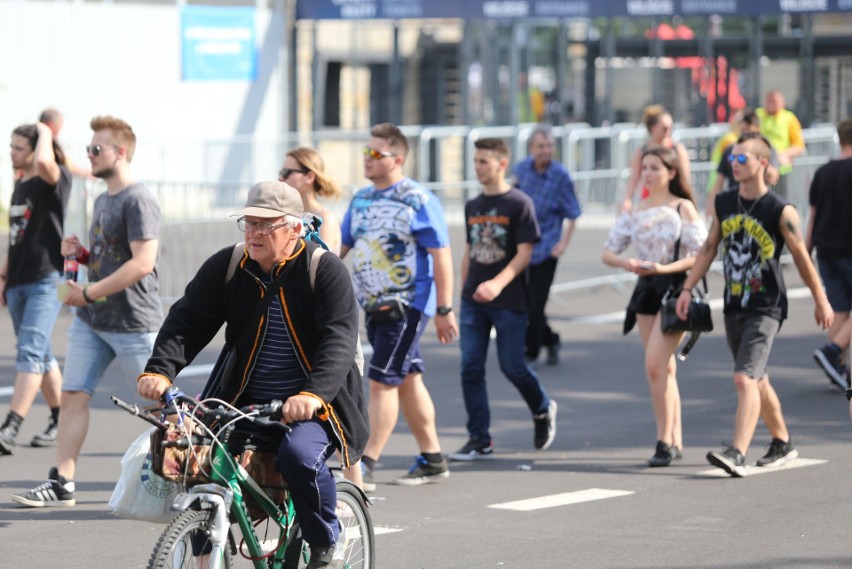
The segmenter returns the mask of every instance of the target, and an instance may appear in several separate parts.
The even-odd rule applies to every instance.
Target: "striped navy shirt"
[[[267,329],[253,370],[248,382],[245,395],[248,401],[260,403],[276,399],[283,400],[302,391],[306,380],[306,376],[296,356],[295,350],[284,321],[278,294],[269,304]]]

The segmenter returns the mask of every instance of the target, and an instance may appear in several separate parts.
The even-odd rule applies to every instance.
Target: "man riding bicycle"
[[[278,454],[276,465],[288,484],[302,533],[312,552],[308,569],[330,568],[339,530],[335,509],[336,500],[335,481],[325,462],[337,448],[341,453],[345,468],[359,459],[368,438],[368,424],[360,373],[355,362],[359,310],[346,266],[334,255],[324,255],[317,260],[315,282],[311,274],[311,258],[318,246],[301,238],[303,208],[300,194],[283,182],[262,182],[251,188],[245,207],[234,214],[245,235],[245,251],[230,276],[229,271],[234,250],[230,245],[210,257],[187,286],[184,296],[172,306],[156,340],[153,353],[136,385],[142,397],[158,400],[176,377],[214,337],[224,322],[226,346],[204,392],[204,397],[216,397],[236,406],[266,403],[275,399],[283,400],[282,419],[292,431],[274,436]],[[250,437],[268,440],[271,434],[252,432]]]

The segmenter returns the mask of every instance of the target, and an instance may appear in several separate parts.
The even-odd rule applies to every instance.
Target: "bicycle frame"
[[[178,512],[194,508],[216,510],[214,527],[210,529],[210,540],[213,545],[209,568],[218,569],[224,557],[224,548],[228,546],[228,532],[231,526],[229,514],[233,513],[240,530],[253,565],[258,569],[268,568],[268,558],[264,556],[248,511],[243,492],[251,496],[279,529],[277,546],[272,558],[272,568],[279,569],[283,566],[287,547],[293,538],[292,534],[295,518],[295,510],[288,493],[283,509],[273,502],[266,493],[226,449],[226,444],[215,444],[211,457],[211,483],[196,485],[175,499],[172,510]],[[242,549],[237,542],[238,553]]]

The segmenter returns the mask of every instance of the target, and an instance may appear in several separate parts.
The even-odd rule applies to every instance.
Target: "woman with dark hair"
[[[692,267],[695,255],[707,237],[707,231],[699,216],[689,182],[683,175],[677,152],[670,148],[658,146],[645,150],[641,157],[641,179],[650,195],[639,204],[634,212],[621,212],[605,243],[602,259],[605,264],[635,273],[639,277],[627,310],[625,335],[637,322],[645,353],[645,366],[657,427],[657,442],[655,454],[649,461],[649,466],[668,466],[674,458],[680,458],[682,446],[681,404],[676,378],[675,351],[684,333],[662,333],[659,314],[662,299],[670,286],[677,287],[684,280],[686,271]],[[619,255],[632,243],[637,258],[626,258]]]
[[[650,105],[644,109],[642,121],[648,132],[648,139],[644,145],[636,150],[630,164],[630,175],[626,188],[626,196],[621,207],[621,211],[631,211],[636,190],[641,188],[640,199],[644,200],[648,196],[649,188],[640,186],[642,175],[641,158],[650,147],[661,146],[675,150],[679,161],[681,178],[690,184],[691,176],[689,156],[684,144],[674,142],[672,138],[673,126],[673,120],[671,115],[662,105]]]
[[[297,189],[302,197],[305,212],[314,214],[322,220],[319,230],[319,236],[332,252],[339,254],[341,241],[340,220],[331,210],[320,202],[318,198],[337,199],[341,194],[340,188],[325,172],[324,163],[318,152],[310,148],[300,147],[287,152],[283,166],[279,173],[279,180]]]
[[[10,232],[8,254],[0,266],[0,306],[8,306],[17,340],[16,371],[15,386],[8,415],[0,428],[0,454],[12,454],[19,429],[34,401],[40,387],[51,410],[51,417],[46,431],[35,436],[30,443],[34,446],[53,446],[56,442],[62,376],[50,345],[51,333],[61,306],[55,286],[62,280],[63,258],[60,251],[65,213],[71,190],[71,176],[65,165],[64,155],[47,125],[40,123],[17,127],[11,134],[11,166],[20,174],[13,191],[10,210]]]

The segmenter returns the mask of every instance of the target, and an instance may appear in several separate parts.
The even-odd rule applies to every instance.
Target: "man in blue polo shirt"
[[[547,347],[547,365],[557,365],[559,360],[560,337],[549,326],[544,310],[555,274],[558,260],[567,248],[574,230],[576,219],[581,215],[581,209],[575,194],[573,183],[567,170],[563,165],[553,159],[555,143],[550,127],[546,125],[539,125],[533,132],[529,140],[529,157],[517,164],[513,171],[515,185],[532,198],[538,223],[541,231],[541,239],[534,246],[529,268],[529,319],[526,337],[526,355],[529,362],[537,361],[542,346]]]

